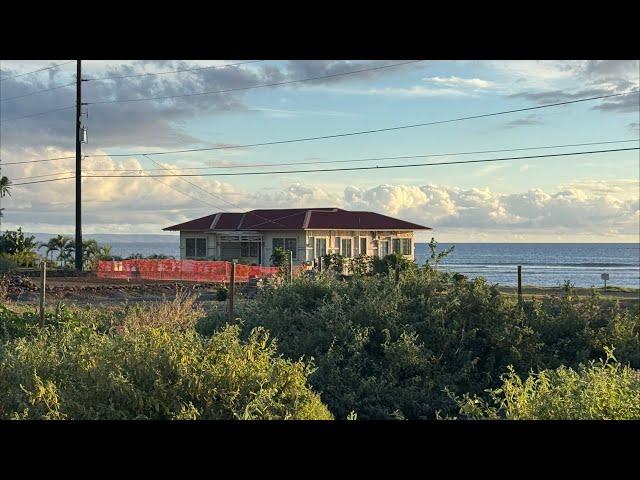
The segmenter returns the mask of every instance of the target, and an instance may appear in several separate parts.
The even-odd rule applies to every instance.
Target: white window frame
[[[344,237],[340,237],[340,249],[341,255],[344,255],[343,251],[344,251],[343,245],[342,241],[349,240],[350,242],[350,254],[347,258],[353,258],[354,256],[354,241],[353,237],[350,237],[346,236]]]
[[[314,239],[313,240],[312,246],[313,250],[313,258],[317,258],[321,256],[318,252],[317,245],[317,241],[320,240],[324,240],[325,242],[325,254],[328,254],[329,252],[330,238],[326,236],[317,236],[315,237],[310,237]]]
[[[286,240],[294,240],[295,242],[295,248],[291,250],[292,254],[292,258],[293,260],[297,260],[298,238],[296,237],[273,237],[271,242],[272,250],[273,251],[275,250],[274,241],[277,240],[282,240],[282,248],[286,250],[288,250],[286,247]]]
[[[390,253],[390,241],[387,239],[380,239],[378,243],[378,249],[379,257],[382,258]],[[383,254],[383,244],[386,244],[387,248],[387,250],[385,254]]]
[[[204,237],[189,237],[185,238],[185,258],[192,259],[203,258],[207,258],[208,248],[208,240],[206,236]],[[204,240],[205,243],[204,256],[198,256],[198,240]],[[188,254],[188,249],[187,242],[191,240],[195,241],[194,242],[194,255],[190,256]]]
[[[357,241],[358,245],[358,251],[359,255],[367,255],[369,245],[368,238],[365,236],[360,236]],[[364,253],[362,250],[362,244],[363,240],[365,244]]]

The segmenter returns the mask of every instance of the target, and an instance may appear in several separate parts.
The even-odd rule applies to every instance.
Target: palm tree
[[[11,190],[11,181],[6,176],[2,176],[0,179],[0,199],[5,197],[7,195],[11,196],[10,192]],[[3,216],[3,212],[4,208],[0,208],[0,230],[1,228],[1,219]]]
[[[98,254],[99,254],[100,248],[96,240],[90,239],[91,240],[83,241],[82,247],[83,251],[83,255],[84,267],[89,267]]]
[[[48,242],[40,242],[38,248],[39,251],[42,248],[46,248],[45,255],[45,256],[48,260],[50,253],[60,250],[59,249],[59,248],[55,241],[56,240],[55,238],[51,238]]]

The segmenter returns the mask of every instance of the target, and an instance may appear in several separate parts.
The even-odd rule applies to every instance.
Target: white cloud
[[[439,77],[428,77],[423,80],[428,81],[435,83],[451,86],[452,85],[470,87],[484,89],[491,87],[493,83],[488,81],[477,78],[466,79],[455,76],[445,77],[447,78]]]

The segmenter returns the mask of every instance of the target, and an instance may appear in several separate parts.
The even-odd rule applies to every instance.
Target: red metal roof
[[[165,228],[166,231],[199,230],[291,230],[314,229],[385,230],[427,230],[431,228],[420,225],[373,212],[353,211],[348,211],[336,208],[299,208],[297,209],[262,209],[254,210],[244,213],[220,213],[211,215]]]

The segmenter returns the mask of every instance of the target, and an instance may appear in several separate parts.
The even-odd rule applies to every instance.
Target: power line
[[[178,177],[182,180],[191,185],[195,187],[199,190],[215,198],[217,198],[234,207],[240,210],[244,210],[240,206],[228,201],[224,198],[218,195],[212,193],[204,189],[196,184],[185,179],[181,177]],[[254,215],[261,219],[266,221],[277,225],[281,227],[286,228],[286,227],[276,221],[285,218],[292,215],[288,215],[284,217],[275,219],[268,219],[259,215],[254,213]],[[168,171],[173,171],[169,169],[164,167],[159,163],[149,157],[147,157],[144,155],[150,161]],[[224,212],[226,211],[218,206],[219,209]]]
[[[3,165],[14,165],[21,164],[38,163],[43,162],[56,161],[68,159],[73,159],[76,157],[74,156],[68,156],[66,157],[59,157],[46,159],[32,160],[25,161],[9,162],[3,162]]]
[[[636,90],[631,92],[616,94],[603,95],[581,99],[560,102],[542,105],[502,111],[443,120],[376,129],[351,132],[329,135],[274,141],[237,145],[230,145],[193,149],[153,152],[148,152],[144,155],[160,155],[169,154],[232,149],[247,148],[262,146],[293,143],[328,139],[401,130],[406,129],[456,122],[502,115],[534,110],[595,100],[622,96],[639,93],[640,91]],[[123,154],[109,154],[87,155],[87,157],[119,157],[140,155],[137,153],[125,153]]]
[[[149,175],[143,175],[145,176],[139,178],[151,178],[166,186],[175,191],[207,205],[214,208],[219,208],[217,206],[199,198],[191,195],[176,188],[156,178],[148,176]]]
[[[332,74],[301,79],[277,82],[266,84],[262,84],[245,87],[240,87],[229,89],[213,91],[184,94],[176,95],[152,97],[117,100],[109,100],[92,102],[88,102],[89,105],[97,105],[134,102],[169,99],[196,96],[242,91],[259,88],[271,87],[317,80],[355,74],[365,72],[391,68],[413,63],[423,62],[423,60],[414,60],[394,64],[368,68],[348,72]]]
[[[433,154],[411,155],[380,157],[374,157],[351,159],[316,161],[289,162],[266,164],[247,164],[220,166],[194,167],[183,167],[175,166],[173,170],[185,171],[219,169],[226,169],[260,167],[271,167],[291,165],[302,165],[325,164],[377,161],[388,160],[398,160],[420,158],[427,158],[457,156],[481,154],[488,153],[499,153],[532,150],[584,146],[613,144],[620,143],[638,142],[640,139],[631,139],[627,140],[622,140],[578,143],[543,146],[522,147],[516,148],[454,152]],[[136,173],[170,170],[160,165],[162,168],[136,169],[93,169],[84,171],[87,173],[98,173],[102,172],[123,173]],[[14,178],[13,180],[23,180],[39,178],[58,175],[70,175],[74,173],[73,171],[66,171],[34,176]],[[22,163],[39,162],[47,161],[46,159],[42,160],[4,163],[4,165],[9,165]],[[76,157],[60,157],[60,159],[70,159]],[[152,161],[151,157],[145,157]],[[48,160],[59,160],[57,159],[48,159]]]
[[[1,77],[0,82],[13,78],[17,78],[23,76],[35,73],[42,71],[51,69],[56,68],[60,66],[66,65],[75,61],[76,60],[72,60],[70,61],[43,68],[33,71],[21,74],[11,76],[2,78]]]
[[[4,123],[6,122],[18,120],[46,114],[53,112],[72,109],[77,108],[74,106],[66,106],[68,107],[63,107],[49,110],[19,117],[10,118],[8,119],[4,119],[0,120],[0,123]]]
[[[22,98],[36,94],[50,91],[54,90],[59,89],[73,85],[75,85],[75,81],[68,84],[61,85],[54,87],[46,89],[36,91],[25,94],[12,97],[4,98],[0,98],[0,102],[18,99]]]
[[[465,160],[445,162],[396,165],[391,165],[341,168],[306,170],[266,171],[223,173],[186,174],[160,175],[146,175],[150,177],[171,177],[175,176],[186,177],[227,176],[260,175],[303,173],[331,172],[399,168],[404,168],[428,166],[462,164],[466,164],[528,159],[556,157],[627,151],[636,150],[640,150],[640,147],[625,148],[578,152],[571,152],[551,154],[516,157],[509,157],[494,159]],[[136,178],[136,175],[86,175],[82,178]]]
[[[483,150],[459,152],[454,152],[434,154],[410,155],[382,157],[373,157],[352,159],[334,160],[312,161],[289,162],[254,164],[237,164],[222,166],[192,167],[181,167],[175,166],[180,170],[198,170],[221,169],[247,168],[256,167],[274,167],[292,165],[310,165],[361,162],[385,160],[394,160],[420,158],[426,158],[469,155],[489,153],[496,153],[531,150],[558,148],[622,143],[637,142],[640,140],[636,139],[624,140],[580,143],[557,145],[514,148],[489,150]],[[164,169],[126,169],[117,171],[121,172],[159,171]],[[86,172],[113,172],[113,169],[93,169]]]
[[[248,61],[230,64],[222,65],[209,66],[193,68],[162,72],[153,72],[127,75],[106,77],[90,78],[86,79],[86,81],[97,81],[118,79],[139,77],[144,76],[150,76],[170,74],[203,70],[210,69],[218,69],[239,66],[241,65],[262,62],[265,60],[254,60],[252,61]]]
[[[466,160],[446,162],[383,166],[359,167],[307,170],[300,170],[265,172],[224,173],[216,174],[191,174],[169,175],[146,175],[142,177],[134,175],[86,175],[82,178],[145,178],[199,176],[231,176],[254,175],[284,174],[297,173],[313,173],[343,171],[369,170],[378,169],[405,168],[446,165],[482,163],[541,158],[594,154],[636,150],[640,150],[640,147],[615,149],[581,152],[574,152],[518,157],[509,157],[493,159]],[[14,183],[13,186],[43,183],[73,179],[76,178],[73,176],[60,178],[35,181]]]
[[[28,185],[31,184],[46,183],[56,181],[75,179],[75,176],[71,176],[67,177],[53,179],[25,182],[15,183],[12,183],[12,186]]]
[[[231,205],[234,205],[229,202],[225,200],[225,199],[214,194],[204,189],[196,184],[185,179],[180,177],[180,181],[181,180],[185,182],[203,192],[206,194],[215,198],[218,198],[222,200]],[[163,167],[162,165],[151,158],[146,156],[147,155],[142,155],[146,158],[155,164],[161,167],[162,170],[168,171],[173,173],[173,170]],[[216,208],[220,208],[219,206],[215,206]]]

